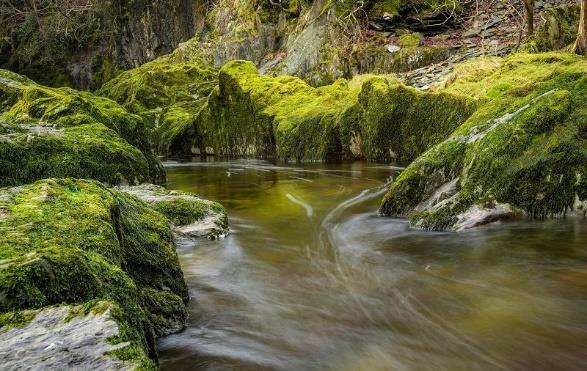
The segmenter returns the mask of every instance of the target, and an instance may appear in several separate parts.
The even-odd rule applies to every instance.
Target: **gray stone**
[[[69,306],[59,306],[40,310],[30,322],[24,326],[15,328],[0,329],[0,358],[3,370],[102,370],[129,370],[138,367],[132,362],[119,360],[105,353],[122,348],[130,344],[124,343],[113,345],[108,343],[108,339],[119,334],[118,324],[111,318],[111,311],[110,307],[98,314],[91,312],[84,316],[70,315],[71,311],[77,308]]]
[[[499,204],[499,203],[490,207],[486,207],[478,205],[473,205],[464,212],[457,216],[457,221],[452,228],[454,231],[459,232],[479,226],[507,219],[513,216],[515,213],[514,209],[508,204]]]
[[[229,231],[225,224],[226,216],[224,213],[215,212],[211,207],[208,214],[201,219],[189,225],[183,226],[172,226],[177,237],[184,238],[199,238],[206,237],[212,239],[224,237]],[[202,199],[194,195],[173,191],[169,191],[162,187],[154,185],[147,184],[138,186],[125,186],[119,187],[120,190],[133,195],[147,203],[153,203],[165,201],[172,201],[180,199],[211,205],[214,202]]]
[[[401,48],[398,46],[391,44],[390,44],[386,46],[387,51],[391,52],[389,53],[394,53],[398,52]]]

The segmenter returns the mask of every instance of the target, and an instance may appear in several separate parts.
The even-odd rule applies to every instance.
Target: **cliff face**
[[[205,11],[206,4],[196,4],[190,0],[134,0],[130,1],[116,0],[104,1],[86,0],[74,5],[66,1],[42,1],[35,6],[21,4],[18,9],[3,9],[0,28],[0,66],[26,75],[44,84],[56,86],[68,85],[84,89],[96,88],[122,70],[133,68],[171,51],[181,42],[195,35],[203,26],[203,17],[198,15]]]

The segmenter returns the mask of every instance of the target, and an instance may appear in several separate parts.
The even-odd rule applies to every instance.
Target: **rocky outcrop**
[[[114,101],[66,88],[57,89],[41,86],[26,78],[5,70],[0,70],[0,186],[18,185],[49,177],[72,177],[96,179],[111,184],[138,184],[144,182],[160,182],[166,179],[161,164],[152,152],[147,128],[140,117],[129,113]]]
[[[483,58],[457,68],[445,91],[466,94],[483,102],[478,110],[447,139],[427,151],[406,168],[390,187],[380,210],[383,215],[410,217],[413,225],[421,228],[435,230],[454,229],[458,230],[509,217],[518,210],[533,218],[559,217],[574,211],[582,212],[582,206],[587,196],[587,120],[587,62],[584,58],[564,53],[518,54],[505,59]]]
[[[108,363],[119,364],[116,358],[133,363],[137,362],[152,367],[156,357],[155,338],[182,329],[187,316],[188,292],[174,247],[174,239],[169,221],[166,217],[135,197],[88,180],[48,179],[21,187],[0,189],[0,337],[19,334],[22,341],[28,344],[27,356],[39,358],[42,351],[47,358],[58,363],[68,362],[73,359],[84,360],[84,364],[91,366],[98,356],[115,358]],[[82,305],[78,309],[64,308],[43,309],[53,305]],[[36,337],[48,323],[55,325],[44,337]],[[73,347],[60,342],[65,336]],[[110,302],[109,306],[97,305],[100,301]],[[102,343],[105,335],[109,344]]]
[[[120,189],[125,192],[137,197],[167,217],[171,222],[177,237],[185,239],[191,239],[205,237],[209,239],[213,239],[224,237],[228,232],[228,220],[226,212],[223,206],[215,202],[202,199],[192,194],[175,191],[169,191],[159,186],[151,185],[142,185],[133,187],[121,187]]]
[[[203,28],[202,12],[206,11],[204,2],[199,3],[186,0],[126,1],[98,1],[88,0],[80,4],[67,2],[49,2],[34,6],[24,1],[11,7],[7,5],[1,9],[6,15],[0,34],[0,66],[25,74],[39,82],[51,85],[70,85],[84,89],[100,86],[102,82],[112,77],[119,71],[136,67],[176,48],[179,43],[192,37]]]
[[[30,317],[26,323],[19,323],[3,326],[0,330],[0,356],[4,370],[13,370],[34,369],[42,364],[42,368],[58,370],[74,369],[95,370],[102,369],[133,370],[139,368],[142,364],[150,364],[149,359],[122,360],[108,356],[129,346],[128,342],[117,344],[110,344],[107,340],[121,336],[120,328],[112,316],[112,304],[107,302],[98,302],[94,307],[86,308],[79,306],[57,306],[35,311],[25,311],[19,314],[25,317]]]

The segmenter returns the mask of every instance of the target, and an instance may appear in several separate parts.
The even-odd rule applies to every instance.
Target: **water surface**
[[[242,160],[225,162],[167,163],[169,188],[195,192],[206,198],[224,203],[230,213],[231,235],[220,241],[201,241],[177,248],[191,295],[189,324],[184,332],[162,339],[158,345],[162,370],[521,370],[587,370],[587,223],[582,219],[498,224],[458,234],[424,232],[408,228],[406,221],[379,217],[375,214],[387,182],[399,172],[395,167],[364,163],[329,165],[278,166],[262,161]]]

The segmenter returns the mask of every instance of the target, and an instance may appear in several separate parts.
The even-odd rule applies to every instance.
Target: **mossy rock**
[[[475,104],[471,99],[446,93],[422,93],[404,86],[396,80],[387,77],[359,76],[350,81],[342,79],[330,85],[315,88],[295,77],[271,77],[260,75],[252,63],[243,61],[233,61],[224,66],[220,71],[218,88],[214,90],[207,105],[199,116],[204,128],[199,145],[201,149],[210,148],[217,154],[236,156],[250,155],[298,161],[315,160],[338,160],[360,158],[385,161],[394,158],[403,161],[409,161],[432,145],[443,139],[473,112]],[[397,152],[393,157],[390,150]]]
[[[542,52],[558,50],[572,44],[576,39],[579,25],[580,5],[572,5],[546,9],[543,17],[545,22],[541,25],[532,41],[535,45],[536,51]]]
[[[382,204],[381,213],[386,215],[411,217],[413,223],[428,229],[451,229],[462,214],[475,205],[508,205],[536,218],[560,216],[580,206],[587,197],[587,62],[583,57],[562,53],[516,54],[486,68],[488,59],[479,59],[482,68],[475,70],[473,61],[467,64],[444,91],[463,92],[475,97],[480,101],[481,107],[447,139],[416,159],[393,183]],[[454,189],[443,198],[438,198],[439,192],[454,181]]]
[[[66,88],[55,89],[41,86],[26,78],[5,70],[0,70],[0,164],[0,186],[22,184],[48,177],[75,177],[96,179],[110,184],[152,182],[162,182],[165,178],[161,163],[152,153],[148,134],[141,118],[126,111],[123,107],[108,99]]]
[[[422,37],[420,34],[416,33],[408,33],[401,35],[399,38],[398,45],[403,48],[414,48],[420,46],[420,45],[422,41]]]
[[[228,233],[228,220],[227,213],[224,207],[219,203],[202,199],[198,197],[194,194],[176,191],[169,191],[162,187],[154,185],[141,185],[132,187],[121,187],[120,189],[125,192],[137,197],[168,218],[172,223],[174,232],[180,237],[193,238],[206,237],[210,239],[215,239]]]
[[[189,153],[190,148],[184,148],[183,144],[191,133],[198,130],[198,123],[194,121],[198,113],[206,103],[208,96],[217,83],[217,70],[211,66],[212,62],[206,62],[206,58],[190,56],[189,61],[182,61],[178,52],[159,58],[142,66],[123,73],[103,86],[97,94],[113,99],[131,112],[142,117],[147,125],[156,151],[160,154]]]
[[[66,179],[49,179],[21,187],[0,189],[0,314],[36,309],[59,304],[78,304],[106,300],[115,304],[111,314],[121,329],[119,336],[109,340],[115,343],[130,342],[136,356],[145,355],[156,358],[154,338],[182,327],[187,315],[185,304],[188,299],[188,292],[174,247],[174,241],[169,220],[133,196],[108,188],[94,181]]]

